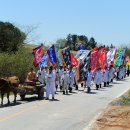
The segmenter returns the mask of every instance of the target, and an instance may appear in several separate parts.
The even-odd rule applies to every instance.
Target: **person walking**
[[[61,81],[61,77],[63,74],[64,73],[63,66],[60,66],[59,73],[59,82],[61,92],[62,90],[62,85],[60,81]]]
[[[46,77],[46,100],[50,100],[49,99],[50,92],[52,95],[52,100],[54,100],[55,92],[55,76],[53,72],[53,68],[51,66],[49,69],[49,72]]]
[[[107,67],[105,67],[104,74],[103,75],[104,87],[106,87],[106,85],[107,85],[109,80],[108,76],[109,72]]]
[[[113,82],[113,80],[115,69],[114,70],[113,65],[110,65],[109,72],[109,83],[112,82]]]
[[[69,91],[71,94],[72,90],[72,89],[74,85],[74,80],[75,76],[73,70],[72,71],[72,67],[71,65],[69,72],[70,81],[69,86]]]
[[[63,94],[68,94],[68,89],[70,81],[69,75],[66,70],[67,69],[64,69],[64,73],[61,77],[61,81],[60,81],[62,85],[63,90]]]
[[[89,93],[91,92],[91,83],[93,75],[91,71],[91,68],[88,69],[86,84],[88,94]]]
[[[94,79],[96,86],[96,90],[100,89],[99,88],[99,85],[101,88],[100,84],[101,86],[102,77],[101,68],[100,67],[96,70]]]

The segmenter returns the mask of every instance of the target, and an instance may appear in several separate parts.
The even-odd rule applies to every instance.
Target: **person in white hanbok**
[[[109,73],[108,68],[106,66],[104,72],[103,77],[104,87],[106,87],[107,83],[108,85],[109,79],[108,77]]]
[[[121,65],[119,68],[119,79],[121,80],[123,76],[123,67]]]
[[[61,79],[61,77],[63,74],[64,73],[63,66],[60,66],[59,72],[59,76],[58,74],[59,78],[60,89],[62,92],[62,84],[60,83]]]
[[[74,67],[74,72],[73,70],[74,74],[74,85],[76,90],[78,90],[78,86],[77,75],[77,67]]]
[[[100,85],[101,85],[102,79],[102,75],[101,68],[98,68],[95,73],[95,75],[94,79],[96,86],[97,91],[98,90]]]
[[[53,75],[53,81],[54,79],[53,83],[54,81],[54,86],[55,92],[56,94],[56,74],[57,76],[56,70],[56,66],[53,70],[53,66],[52,65]]]
[[[65,68],[64,73],[61,77],[61,81],[60,81],[62,85],[63,90],[63,94],[66,94],[64,93],[68,94],[68,89],[70,81],[70,79],[69,75],[66,70]]]
[[[91,68],[89,68],[88,71],[86,78],[87,76],[86,84],[87,90],[88,94],[91,90],[91,83],[93,75],[91,71]]]
[[[46,74],[47,74],[43,66],[40,71],[40,69],[38,70],[36,75],[39,82],[45,85],[46,85]]]
[[[60,85],[59,82],[60,84],[59,79],[59,75],[57,70],[56,75],[56,90],[57,92],[58,86]]]
[[[55,82],[54,78],[55,80],[55,75],[54,75],[52,67],[50,67],[49,70],[49,72],[46,76],[46,100],[50,99],[49,98],[50,92],[52,95],[52,100],[54,100],[55,92]]]
[[[109,83],[114,81],[113,80],[115,70],[112,65],[111,65],[109,69]]]
[[[72,72],[72,67],[70,67],[69,74],[70,80],[69,87],[69,91],[71,94],[72,90],[72,89],[74,85],[74,80],[75,76],[73,70]]]

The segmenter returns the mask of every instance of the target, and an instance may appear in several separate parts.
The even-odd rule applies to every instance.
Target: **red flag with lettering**
[[[42,52],[42,45],[38,47],[34,49],[33,48],[34,60],[33,62],[34,66],[38,66],[42,58],[43,53]]]
[[[71,65],[74,66],[78,66],[78,61],[72,53],[70,54],[71,58]]]

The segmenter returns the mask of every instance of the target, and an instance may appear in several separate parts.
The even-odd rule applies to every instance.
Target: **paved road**
[[[27,97],[26,101],[20,101],[19,95],[17,99],[18,100],[16,105],[15,106],[12,102],[10,106],[5,105],[5,106],[0,108],[0,130],[82,130],[86,129],[89,123],[93,120],[96,115],[104,109],[107,105],[107,104],[130,88],[130,78],[127,78],[123,81],[114,81],[114,83],[109,87],[103,88],[99,90],[95,90],[94,87],[91,94],[89,94],[85,93],[81,87],[79,91],[73,91],[75,92],[67,96],[60,93],[56,94],[57,101],[37,100],[36,96]]]

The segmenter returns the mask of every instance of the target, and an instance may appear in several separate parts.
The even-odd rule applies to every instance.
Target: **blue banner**
[[[47,51],[47,53],[49,57],[51,64],[54,65],[56,64],[56,57],[55,48],[53,44]]]
[[[42,67],[46,67],[48,62],[48,58],[46,54],[44,54],[40,63],[40,69]]]
[[[123,48],[122,51],[122,56],[121,63],[123,66],[125,56],[126,48]]]
[[[71,60],[70,53],[70,49],[68,48],[66,48],[62,50],[63,59],[66,66],[71,65]]]
[[[79,47],[79,50],[86,50],[86,48],[84,44],[82,42]]]
[[[61,55],[61,51],[59,50],[57,53],[57,58],[59,65],[59,66],[63,66],[63,63]]]

